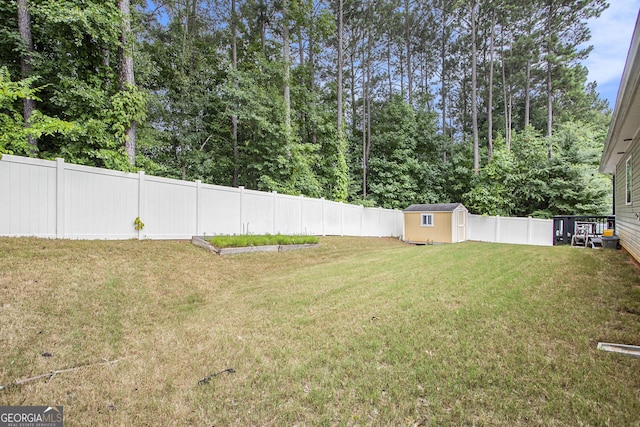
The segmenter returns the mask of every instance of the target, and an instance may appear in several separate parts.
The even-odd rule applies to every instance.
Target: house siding
[[[412,242],[423,242],[448,243],[452,243],[452,212],[405,212],[405,240]],[[434,217],[434,227],[422,227],[420,224],[421,213],[431,213]]]
[[[640,145],[636,143],[631,148],[629,153],[623,157],[616,167],[616,183],[615,187],[616,213],[616,231],[620,238],[621,245],[637,260],[640,261],[640,221],[638,215],[640,215]],[[630,155],[632,158],[632,181],[631,204],[627,205],[625,200],[626,190],[626,162]]]

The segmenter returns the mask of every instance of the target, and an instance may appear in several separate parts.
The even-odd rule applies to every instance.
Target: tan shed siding
[[[616,228],[621,240],[621,245],[635,257],[640,262],[640,221],[636,214],[640,215],[640,145],[635,143],[631,150],[623,158],[618,164],[616,170]],[[626,186],[626,162],[630,154],[632,157],[632,204],[627,206],[625,202]]]
[[[452,223],[451,212],[405,212],[405,240],[411,242],[423,242],[448,243],[452,243]],[[421,227],[420,222],[421,214],[428,213],[433,214],[434,218],[434,227]]]

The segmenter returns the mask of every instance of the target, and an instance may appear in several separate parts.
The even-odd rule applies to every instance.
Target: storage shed
[[[446,204],[415,204],[410,206],[404,210],[404,220],[403,241],[422,244],[427,243],[455,243],[467,240],[467,222],[468,210],[460,203],[450,203]]]

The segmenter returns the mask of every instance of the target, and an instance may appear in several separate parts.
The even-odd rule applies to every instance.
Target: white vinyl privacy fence
[[[26,236],[79,239],[121,239],[138,238],[161,239],[185,239],[197,235],[232,234],[291,234],[400,237],[403,233],[403,215],[401,211],[378,208],[370,208],[318,199],[226,187],[150,176],[143,172],[128,173],[66,163],[61,159],[50,161],[2,154],[0,161],[0,236]],[[468,240],[518,244],[552,245],[553,229],[552,220],[468,215]],[[143,230],[136,230],[134,222],[137,217],[145,224]]]
[[[553,246],[553,220],[547,219],[522,218],[493,216],[483,216],[470,214],[468,224],[469,236],[469,240],[489,242],[549,246]]]
[[[220,186],[149,176],[143,172],[127,173],[65,163],[62,159],[52,161],[4,155],[0,161],[0,236],[28,236],[79,239],[120,239],[139,238],[162,239],[185,239],[197,235],[264,233],[361,236],[402,236],[403,212],[379,208],[369,208],[324,200]],[[137,217],[144,223],[144,228],[138,231],[133,224]]]

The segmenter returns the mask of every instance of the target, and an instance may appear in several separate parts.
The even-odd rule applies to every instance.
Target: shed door
[[[466,241],[466,212],[463,210],[459,210],[457,213],[457,242],[461,242]]]

